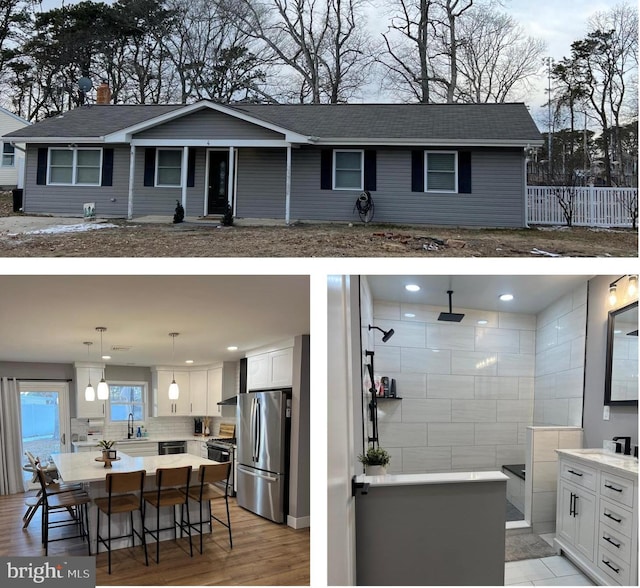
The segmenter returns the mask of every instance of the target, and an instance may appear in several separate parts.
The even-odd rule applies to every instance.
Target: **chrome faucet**
[[[134,418],[132,413],[129,413],[128,418],[128,439],[130,439],[134,437]]]

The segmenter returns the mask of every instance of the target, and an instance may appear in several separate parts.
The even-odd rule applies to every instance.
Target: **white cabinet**
[[[254,355],[247,357],[247,390],[263,389],[282,387],[291,387],[293,380],[293,347],[287,348]]]
[[[76,375],[75,381],[76,387],[76,418],[106,418],[107,414],[107,410],[106,401],[96,399],[92,401],[85,400],[85,390],[90,382],[97,394],[97,387],[102,377],[103,369],[101,366],[87,366],[75,365]]]
[[[559,477],[555,544],[600,585],[637,585],[638,562],[637,475],[629,471],[608,466],[596,460],[570,458],[570,451],[559,451]]]
[[[188,371],[158,370],[152,372],[152,378],[154,397],[154,416],[188,416],[190,413],[190,397],[189,393],[190,375]],[[168,394],[169,387],[174,377],[180,391],[178,399],[174,400],[169,399]]]
[[[115,449],[124,453],[131,457],[135,457],[158,456],[158,443],[151,441],[118,441],[116,444]]]
[[[207,381],[208,375],[207,370],[199,370],[189,372],[190,384],[189,388],[190,406],[190,415],[201,416],[207,415],[208,391],[208,385]]]
[[[209,416],[221,416],[221,408],[217,403],[221,401],[222,397],[222,384],[223,368],[221,367],[209,369],[207,372],[207,410],[206,414]]]

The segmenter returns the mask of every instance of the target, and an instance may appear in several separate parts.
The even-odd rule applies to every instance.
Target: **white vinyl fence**
[[[561,198],[566,205],[570,205],[572,210],[572,222],[574,226],[633,227],[632,209],[637,213],[638,201],[638,188],[580,187],[561,187],[527,186],[528,210],[528,224],[557,225],[566,225],[567,221],[559,201]]]

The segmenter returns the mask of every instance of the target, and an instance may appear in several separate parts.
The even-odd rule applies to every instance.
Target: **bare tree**
[[[459,78],[457,96],[460,101],[480,103],[487,102],[503,102],[514,99],[529,88],[528,80],[537,74],[541,57],[545,48],[545,42],[526,36],[523,28],[509,15],[490,8],[470,11],[460,20],[457,32],[459,37],[458,66]]]

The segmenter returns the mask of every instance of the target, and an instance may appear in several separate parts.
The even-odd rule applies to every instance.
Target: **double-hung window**
[[[97,186],[101,184],[102,155],[102,148],[49,148],[48,184],[71,185],[88,185]]]
[[[440,192],[457,192],[458,180],[458,169],[457,152],[433,151],[427,151],[425,154],[425,191]]]
[[[1,156],[0,165],[4,167],[15,167],[15,147],[10,143],[6,142],[2,144],[2,152]]]
[[[157,149],[156,166],[155,185],[159,187],[181,187],[182,161],[183,151],[179,149]]]
[[[110,410],[110,420],[113,422],[127,422],[129,413],[133,414],[134,421],[145,421],[145,401],[147,394],[147,384],[144,382],[109,382]]]
[[[364,150],[334,150],[333,155],[334,159],[333,164],[333,190],[362,190],[364,182]]]

